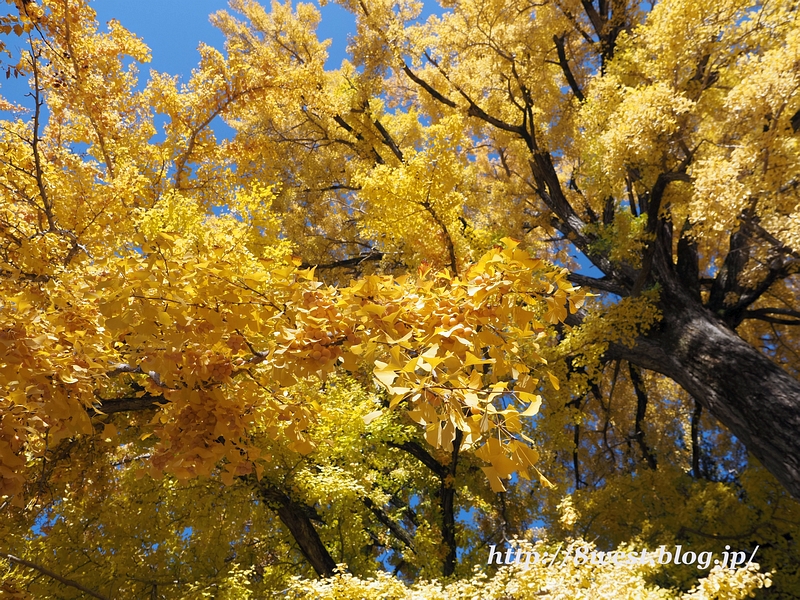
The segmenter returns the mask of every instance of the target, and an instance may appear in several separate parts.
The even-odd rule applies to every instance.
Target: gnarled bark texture
[[[615,344],[609,351],[610,356],[627,360],[640,367],[664,374],[678,383],[740,440],[745,446],[786,488],[794,497],[800,498],[800,383],[739,336],[723,321],[697,302],[685,295],[678,299],[668,292],[660,302],[664,317],[655,331],[639,340],[633,348]]]

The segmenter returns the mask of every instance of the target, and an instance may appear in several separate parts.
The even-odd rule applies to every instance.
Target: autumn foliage
[[[549,0],[539,3],[475,0],[444,2],[425,20],[416,1],[342,0],[357,24],[347,60],[333,69],[315,32],[321,14],[313,5],[237,0],[210,18],[226,37],[223,50],[200,44],[200,64],[186,80],[154,71],[139,77],[150,49],[120,22],[99,25],[85,0],[10,1],[0,20],[6,74],[31,83],[24,103],[0,98],[0,558],[0,598],[259,598],[279,593],[298,598],[686,598],[796,597],[800,593],[796,424],[800,421],[797,324],[800,31],[794,2]],[[668,544],[721,552],[725,544],[759,549],[755,563],[739,569],[682,565],[555,564],[530,568],[487,566],[488,545],[515,545],[549,552],[585,543],[608,549]]]

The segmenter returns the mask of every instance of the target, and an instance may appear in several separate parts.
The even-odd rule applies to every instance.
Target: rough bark
[[[442,530],[443,542],[447,550],[443,567],[443,576],[448,577],[455,572],[457,557],[456,527],[455,518],[455,480],[461,443],[463,439],[463,433],[458,429],[453,444],[450,463],[447,469],[447,476],[441,479],[440,499],[443,519]]]
[[[653,452],[646,442],[643,428],[643,424],[646,414],[648,402],[648,398],[644,383],[637,367],[629,362],[629,369],[632,383],[637,400],[637,407],[635,419],[635,427],[634,436],[641,451],[642,455],[651,470],[657,469],[657,460]]]
[[[633,348],[615,344],[609,348],[608,357],[625,359],[640,367],[662,373],[678,383],[742,442],[745,446],[782,484],[796,499],[800,498],[800,383],[739,336],[721,320],[686,293],[674,288],[663,290],[660,306],[664,316],[656,330],[639,340]]]
[[[320,538],[308,514],[312,509],[293,500],[282,491],[261,481],[257,484],[257,488],[262,498],[274,509],[297,543],[300,551],[319,576],[324,577],[329,577],[333,575],[336,568],[336,564]]]
[[[404,450],[419,460],[435,474],[440,481],[439,498],[439,503],[442,515],[442,542],[444,546],[445,556],[442,572],[444,577],[448,577],[454,573],[457,561],[457,553],[455,511],[455,489],[454,485],[463,433],[457,430],[449,463],[445,466],[439,462],[424,448],[415,442],[407,441],[400,444],[389,442],[390,446],[399,448]]]

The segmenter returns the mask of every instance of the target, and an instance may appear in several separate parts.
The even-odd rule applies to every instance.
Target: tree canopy
[[[148,45],[115,20],[101,27],[86,0],[9,0],[0,21],[6,75],[30,81],[25,103],[0,98],[0,595],[11,598],[476,598],[794,598],[800,596],[800,380],[798,274],[800,263],[800,28],[797,2],[737,0],[446,0],[425,20],[412,0],[340,0],[357,24],[340,67],[326,68],[328,43],[315,34],[321,15],[311,4],[237,0],[210,18],[225,37],[224,49],[200,44],[201,61],[188,79],[141,68],[150,59]],[[533,564],[488,564],[500,548],[505,556],[549,557]],[[697,554],[690,564],[652,559],[658,549]],[[722,560],[700,566],[701,551]]]

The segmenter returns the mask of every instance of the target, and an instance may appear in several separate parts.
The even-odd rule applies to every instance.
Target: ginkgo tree
[[[549,0],[539,3],[472,0],[445,3],[425,21],[418,2],[379,0],[342,1],[357,23],[345,62],[330,70],[314,6],[236,0],[211,18],[227,40],[222,50],[200,44],[200,63],[185,82],[170,74],[137,71],[150,58],[147,44],[113,20],[103,29],[85,0],[10,1],[0,22],[7,75],[28,78],[31,91],[22,105],[3,99],[0,132],[0,506],[0,592],[10,597],[261,597],[274,592],[316,598],[597,597],[741,598],[749,594],[798,595],[800,460],[796,288],[800,34],[794,2]],[[486,565],[490,547],[556,553],[586,548],[583,539],[600,549],[682,547],[695,551],[755,550],[747,567],[561,561],[530,567]],[[221,119],[234,133],[221,140],[212,125]],[[578,252],[597,270],[581,273]]]

